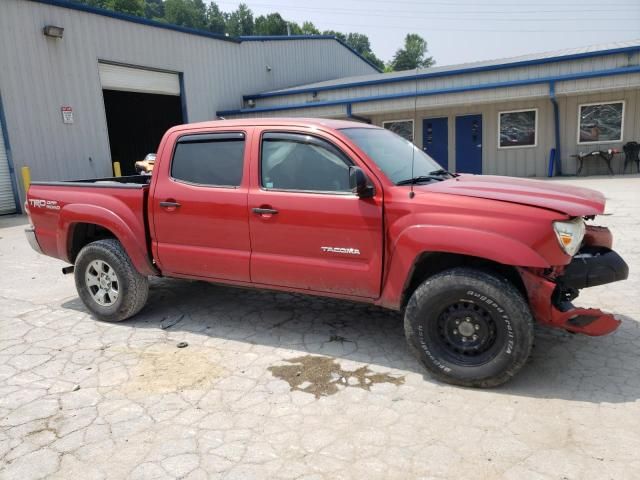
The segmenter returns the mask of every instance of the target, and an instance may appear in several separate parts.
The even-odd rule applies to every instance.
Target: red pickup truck
[[[60,182],[32,182],[26,204],[31,223],[26,234],[33,249],[74,265],[63,269],[64,273],[74,272],[78,294],[88,309],[100,320],[120,321],[135,315],[147,302],[149,276],[165,276],[304,293],[360,301],[403,312],[407,342],[426,368],[438,379],[463,386],[490,387],[508,381],[525,363],[532,347],[534,322],[588,335],[602,335],[615,331],[620,321],[600,310],[579,308],[571,303],[580,289],[628,278],[628,266],[612,249],[612,237],[608,229],[586,224],[604,211],[605,197],[595,191],[540,181],[491,176],[450,174],[409,142],[387,130],[358,122],[299,119],[217,121],[173,127],[160,142],[153,175]]]

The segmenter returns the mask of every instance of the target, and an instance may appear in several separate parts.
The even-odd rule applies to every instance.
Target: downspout
[[[352,104],[347,102],[346,107],[346,113],[347,117],[355,120],[370,124],[372,123],[371,119],[364,117],[352,114]]]
[[[549,92],[550,100],[553,106],[554,120],[555,142],[555,155],[556,171],[558,176],[562,175],[561,145],[560,128],[560,124],[559,107],[555,91],[555,82],[551,81],[549,84]]]

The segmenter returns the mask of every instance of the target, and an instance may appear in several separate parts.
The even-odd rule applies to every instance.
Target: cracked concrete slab
[[[388,478],[625,479],[640,478],[640,305],[636,300],[640,287],[640,177],[554,179],[558,182],[601,189],[608,197],[607,215],[598,221],[614,230],[615,246],[631,266],[631,277],[627,282],[584,291],[579,303],[611,310],[624,322],[618,332],[603,338],[590,338],[539,328],[532,359],[518,377],[503,387],[486,391],[456,388],[433,381],[408,352],[403,335],[401,315],[368,306],[282,293],[252,291],[171,279],[153,279],[149,304],[136,318],[116,325],[94,321],[76,296],[73,279],[60,273],[61,262],[33,253],[23,236],[24,217],[0,217],[0,479],[74,478],[174,478],[279,479]],[[188,342],[187,348],[177,349],[178,342]]]

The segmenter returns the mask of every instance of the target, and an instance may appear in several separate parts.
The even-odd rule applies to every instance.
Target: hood
[[[451,179],[415,188],[416,192],[423,191],[482,198],[515,203],[548,209],[564,213],[570,216],[582,216],[603,214],[605,205],[605,198],[600,192],[586,188],[574,187],[554,182],[499,176],[461,175]]]

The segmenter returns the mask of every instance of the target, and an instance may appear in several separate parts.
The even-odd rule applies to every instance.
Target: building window
[[[537,109],[529,109],[525,110],[520,110],[499,112],[499,148],[522,147],[535,147],[537,144]]]
[[[616,142],[621,141],[623,136],[624,114],[624,101],[619,102],[601,103],[581,104],[579,108],[578,144],[591,143]]]
[[[414,124],[413,120],[395,120],[393,121],[387,121],[383,122],[383,128],[387,129],[395,133],[409,141],[412,142],[414,141]]]

